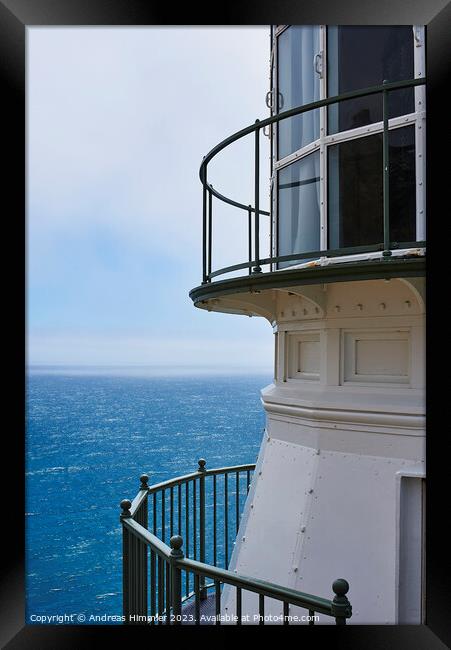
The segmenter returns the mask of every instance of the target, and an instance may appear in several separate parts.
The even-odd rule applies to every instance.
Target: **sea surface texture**
[[[27,379],[26,480],[26,567],[27,623],[46,623],[41,617],[72,614],[85,616],[88,624],[90,615],[122,615],[121,572],[122,545],[119,502],[124,498],[133,498],[138,491],[140,474],[147,473],[151,484],[196,470],[198,458],[205,457],[209,468],[255,462],[263,434],[264,414],[260,399],[260,389],[272,381],[268,374],[227,376],[121,376],[69,374],[52,374],[32,372]]]

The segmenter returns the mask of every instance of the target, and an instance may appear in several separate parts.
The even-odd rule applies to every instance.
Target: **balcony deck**
[[[214,594],[209,594],[206,599],[201,600],[199,608],[200,618],[199,625],[203,624],[208,625],[215,624],[216,608],[215,598]],[[195,601],[191,600],[186,603],[182,608],[182,617],[187,618],[184,622],[185,625],[195,625],[196,611]]]
[[[202,284],[192,289],[189,294],[195,306],[208,308],[208,301],[222,296],[247,293],[255,293],[266,290],[288,287],[301,286],[339,282],[397,278],[421,277],[425,275],[426,264],[425,255],[410,255],[412,256],[383,258],[375,260],[359,260],[320,266],[312,266],[301,268],[290,268],[215,281]]]

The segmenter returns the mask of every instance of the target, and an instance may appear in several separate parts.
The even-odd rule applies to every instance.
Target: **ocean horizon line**
[[[132,376],[180,376],[219,375],[223,376],[244,375],[272,375],[272,368],[268,367],[223,366],[209,365],[196,366],[188,365],[169,366],[141,364],[30,364],[25,367],[26,375],[75,375]]]

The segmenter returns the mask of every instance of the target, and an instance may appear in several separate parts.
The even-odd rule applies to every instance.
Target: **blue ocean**
[[[32,370],[27,377],[26,478],[26,569],[27,622],[33,623],[32,616],[75,614],[118,615],[122,614],[121,571],[122,546],[119,503],[124,498],[133,498],[138,491],[140,474],[147,473],[151,484],[196,470],[198,458],[205,457],[209,468],[255,462],[263,434],[264,414],[260,399],[260,389],[271,382],[269,374],[242,375],[201,374],[157,375],[120,372],[114,374]]]

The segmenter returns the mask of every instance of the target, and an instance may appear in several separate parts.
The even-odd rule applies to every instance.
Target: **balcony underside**
[[[417,278],[425,276],[425,257],[411,257],[358,261],[320,266],[278,270],[273,272],[268,272],[242,276],[203,284],[192,289],[189,294],[195,306],[206,309],[214,309],[215,299],[236,294],[255,294],[264,290],[289,288],[329,283],[399,278]]]

